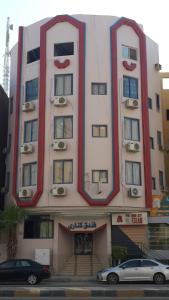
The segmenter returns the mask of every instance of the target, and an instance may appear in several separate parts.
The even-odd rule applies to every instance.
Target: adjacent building
[[[152,198],[161,195],[165,186],[162,127],[162,119],[160,97],[161,84],[159,70],[160,69],[157,44],[145,35],[141,26],[131,19],[108,16],[98,16],[78,15],[74,16],[62,15],[40,21],[27,27],[20,27],[18,43],[11,51],[11,82],[10,95],[13,100],[13,111],[10,115],[9,130],[11,137],[11,151],[7,158],[7,167],[11,173],[10,187],[6,197],[7,203],[12,200],[29,211],[29,215],[19,229],[18,236],[18,256],[40,259],[50,253],[50,263],[56,272],[64,270],[65,262],[71,260],[76,266],[76,274],[84,273],[78,269],[80,259],[89,258],[91,262],[98,261],[104,265],[111,263],[112,245],[128,246],[128,257],[139,256],[148,246],[147,217],[153,205]]]

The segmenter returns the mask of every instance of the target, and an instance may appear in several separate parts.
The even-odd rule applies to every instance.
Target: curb
[[[17,297],[22,299],[22,297],[82,297],[80,298],[87,297],[99,297],[97,298],[104,297],[149,297],[153,298],[154,297],[169,297],[169,290],[136,290],[124,290],[102,289],[80,288],[75,287],[65,288],[52,289],[48,290],[49,289],[43,289],[34,287],[29,289],[24,289],[4,290],[0,290],[0,297],[4,298],[7,297]]]

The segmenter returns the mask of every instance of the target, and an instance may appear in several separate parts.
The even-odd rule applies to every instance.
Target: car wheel
[[[33,285],[34,285],[38,283],[38,276],[34,274],[30,274],[27,278],[27,280],[28,284]]]
[[[110,273],[107,277],[107,282],[110,284],[117,284],[119,280],[119,279],[118,275],[114,273]]]
[[[155,284],[163,284],[165,281],[165,276],[161,273],[156,273],[154,276],[153,280]]]

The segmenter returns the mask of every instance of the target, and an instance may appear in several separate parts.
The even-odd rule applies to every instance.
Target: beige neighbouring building
[[[109,16],[64,15],[45,19],[26,27],[20,27],[18,43],[11,51],[11,82],[10,95],[14,105],[14,111],[9,116],[9,132],[12,136],[12,148],[6,159],[7,167],[11,173],[10,189],[6,196],[6,205],[12,199],[20,206],[28,210],[30,214],[18,230],[18,257],[27,257],[41,261],[45,260],[53,266],[55,272],[80,275],[93,274],[102,266],[111,264],[112,245],[128,246],[128,257],[141,256],[143,249],[148,249],[147,217],[152,204],[152,194],[161,195],[162,186],[165,186],[162,132],[162,119],[160,103],[160,82],[158,48],[157,44],[145,35],[141,25],[130,19]],[[78,266],[88,266],[86,270]]]

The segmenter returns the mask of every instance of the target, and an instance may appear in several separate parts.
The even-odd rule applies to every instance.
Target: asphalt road
[[[74,298],[63,297],[59,298],[60,297],[54,297],[50,298],[46,297],[34,298],[36,297],[31,298],[27,297],[22,297],[16,298],[12,297],[8,298],[9,297],[1,298],[0,296],[0,300],[34,300],[32,299],[41,300],[50,300],[48,299],[55,300],[99,300],[99,298],[98,297],[94,297],[82,298],[80,299],[76,297]],[[135,300],[168,300],[169,298],[169,297],[154,297],[156,298],[150,297],[133,297],[135,298],[127,297],[100,297],[100,300],[132,300],[130,299]]]

